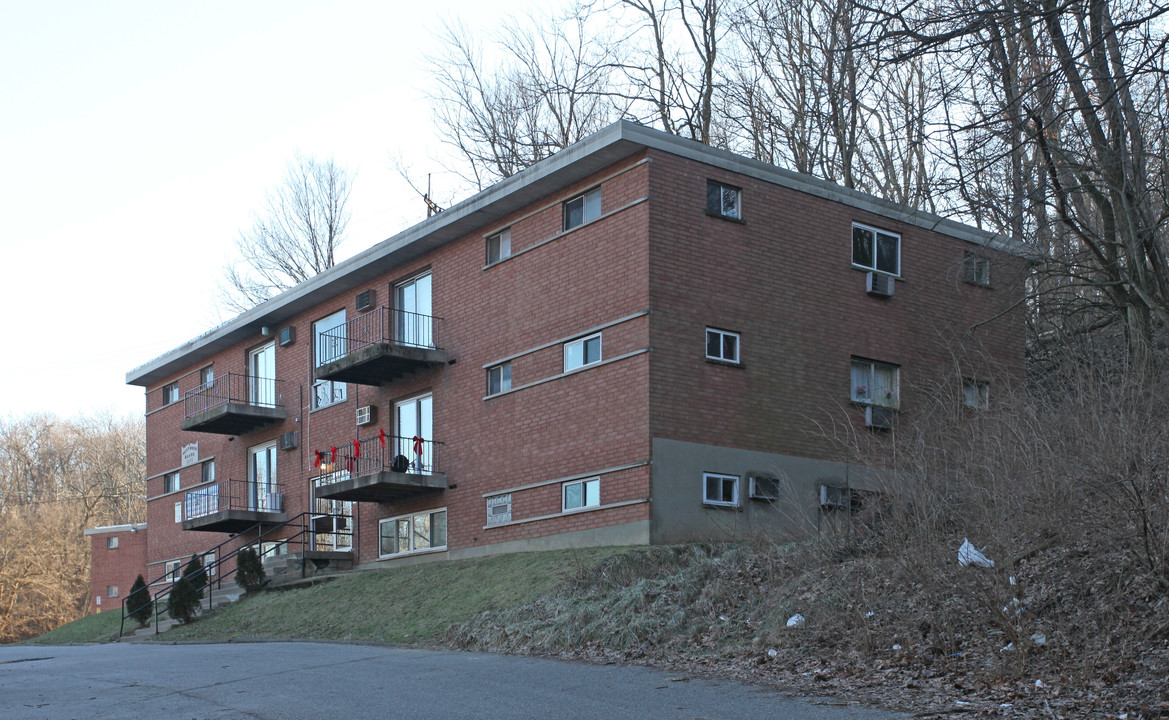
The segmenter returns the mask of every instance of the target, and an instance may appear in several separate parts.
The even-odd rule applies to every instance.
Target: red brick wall
[[[651,432],[655,437],[828,459],[838,450],[820,429],[839,421],[863,428],[863,408],[850,406],[850,361],[855,356],[900,365],[900,422],[911,421],[923,401],[921,390],[951,373],[955,402],[959,401],[963,373],[998,381],[1022,376],[1024,340],[1020,300],[1025,263],[1019,259],[915,226],[867,213],[839,203],[663,153],[652,153],[651,263]],[[851,231],[854,220],[901,234],[901,275],[892,298],[875,298],[865,292],[865,273],[851,267]],[[742,224],[705,215],[706,180],[711,179],[742,187]],[[705,327],[741,332],[741,368],[704,362]],[[968,249],[992,258],[992,289],[962,283],[962,260]],[[985,356],[994,359],[993,378]]]
[[[119,531],[97,532],[90,534],[91,550],[91,606],[94,612],[109,611],[120,611],[122,599],[128,594],[138,575],[142,574],[146,582],[153,579],[146,571],[147,533],[145,527],[132,532],[128,529]],[[107,589],[111,584],[119,587],[119,598],[107,598]],[[117,538],[118,548],[107,549],[108,538]],[[101,597],[101,605],[97,604],[97,597]]]

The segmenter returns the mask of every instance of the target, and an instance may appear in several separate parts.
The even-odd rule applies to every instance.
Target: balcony
[[[415,371],[446,364],[448,357],[446,351],[437,343],[440,318],[403,311],[395,311],[383,306],[357,317],[334,329],[320,334],[318,341],[315,379],[378,386]]]
[[[185,418],[181,424],[183,430],[229,435],[243,435],[266,425],[283,421],[286,415],[282,400],[282,382],[275,379],[227,373],[184,393]]]
[[[356,448],[351,445],[333,455],[328,452],[321,455],[319,465],[320,475],[315,479],[316,497],[329,499],[386,503],[447,489],[447,478],[436,467],[436,451],[442,444],[416,437],[409,438],[380,435],[361,441]]]
[[[191,530],[234,533],[243,531],[259,523],[280,523],[289,519],[284,509],[283,495],[279,484],[231,480],[224,481],[191,489],[185,495],[182,530]]]

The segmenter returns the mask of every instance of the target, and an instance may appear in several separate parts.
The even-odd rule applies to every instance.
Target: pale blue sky
[[[6,271],[0,289],[6,324],[0,344],[0,373],[7,381],[0,399],[0,416],[46,410],[65,416],[102,409],[141,413],[143,390],[124,385],[125,372],[219,323],[213,304],[217,281],[240,229],[246,227],[297,151],[322,158],[330,156],[358,173],[350,206],[353,214],[345,256],[365,248],[425,217],[422,201],[398,178],[390,158],[401,156],[418,176],[440,171],[444,154],[431,129],[424,58],[443,19],[457,18],[484,32],[495,32],[503,15],[526,12],[532,0],[431,0],[427,2],[26,2],[0,0],[0,261]]]

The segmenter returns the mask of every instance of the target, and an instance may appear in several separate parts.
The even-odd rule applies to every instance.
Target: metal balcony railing
[[[185,418],[190,419],[215,408],[228,404],[237,404],[265,408],[278,408],[283,407],[280,391],[282,382],[273,378],[227,373],[184,393]]]
[[[208,516],[226,510],[240,510],[267,513],[278,513],[284,511],[283,495],[280,483],[261,483],[228,479],[220,482],[191,489],[186,493],[184,501],[184,519],[190,520]]]
[[[441,318],[393,309],[382,306],[355,318],[338,327],[320,334],[317,349],[317,366],[329,364],[372,345],[385,344],[416,348],[441,350],[439,343],[438,328],[441,323]]]
[[[331,449],[320,453],[318,467],[319,473],[316,483],[318,487],[353,477],[358,477],[381,472],[393,472],[431,475],[440,473],[437,462],[437,455],[442,443],[416,436],[403,437],[380,434],[339,448],[334,456]]]

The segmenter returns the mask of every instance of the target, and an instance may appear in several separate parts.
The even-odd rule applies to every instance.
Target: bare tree
[[[588,14],[579,8],[560,17],[532,16],[504,28],[499,38],[486,49],[460,25],[447,25],[438,37],[441,49],[430,61],[434,87],[431,97],[442,141],[453,147],[466,165],[459,174],[478,188],[507,177],[600,129],[620,115],[619,103],[610,92],[610,58],[607,44],[599,41],[588,26]]]
[[[349,218],[347,206],[353,175],[330,159],[323,161],[299,155],[290,165],[282,185],[268,193],[263,213],[256,216],[253,226],[240,234],[235,244],[241,259],[229,264],[219,293],[221,307],[232,312],[242,312],[299,283],[333,266],[337,247],[342,243]]]

